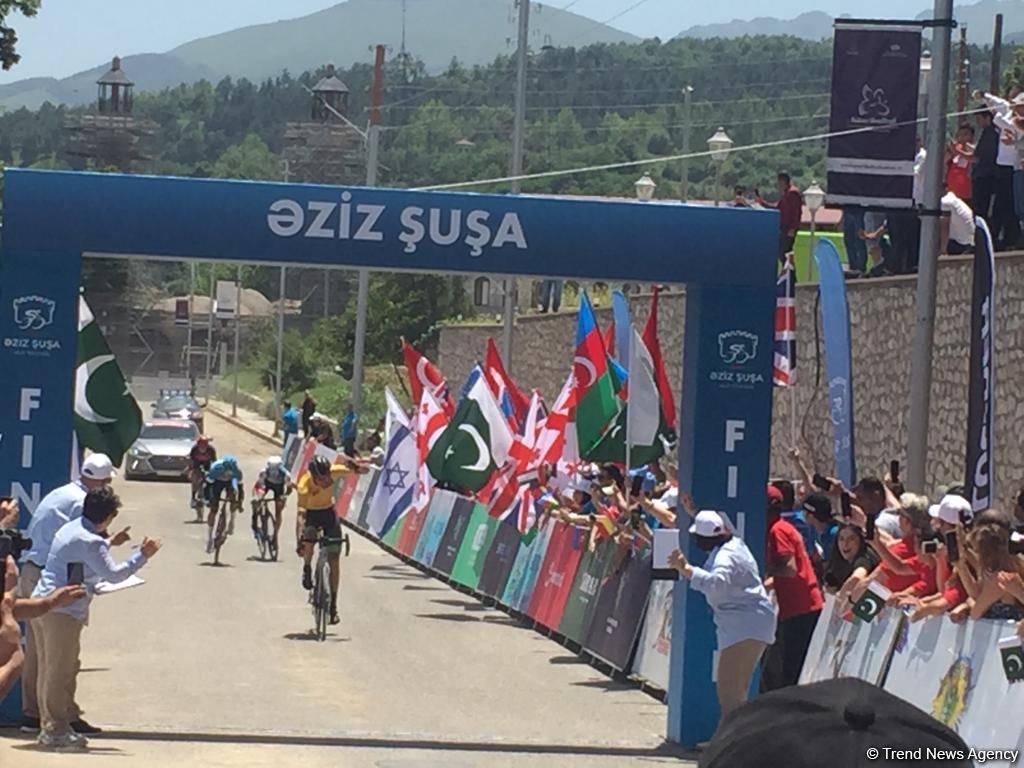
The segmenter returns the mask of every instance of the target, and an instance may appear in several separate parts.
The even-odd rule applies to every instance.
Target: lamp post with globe
[[[721,188],[721,175],[723,165],[734,143],[722,126],[716,131],[707,141],[708,147],[712,160],[715,164],[716,168],[715,193],[715,207],[720,206]]]
[[[815,265],[814,257],[816,234],[816,216],[818,211],[823,207],[825,200],[825,191],[818,185],[816,181],[812,181],[810,186],[803,192],[804,203],[807,207],[810,213],[811,220],[809,246],[810,244],[810,257],[809,270],[812,281],[813,280]]]

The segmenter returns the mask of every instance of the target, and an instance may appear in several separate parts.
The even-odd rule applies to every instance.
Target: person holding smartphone
[[[81,517],[63,526],[55,537],[44,569],[32,597],[45,598],[69,584],[69,577],[80,573],[86,594],[82,598],[31,621],[35,650],[39,668],[37,690],[41,713],[41,728],[37,744],[43,749],[59,751],[85,748],[87,737],[76,732],[72,724],[81,716],[74,697],[79,667],[81,633],[88,619],[91,600],[98,582],[118,583],[130,577],[146,564],[160,549],[159,541],[146,538],[138,549],[124,562],[115,562],[110,554],[111,542],[106,533],[119,513],[121,502],[111,488],[92,489],[86,494]]]

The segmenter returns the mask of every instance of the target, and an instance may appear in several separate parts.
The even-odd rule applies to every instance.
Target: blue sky
[[[0,72],[0,83],[38,76],[65,77],[109,60],[113,50],[122,55],[147,52],[163,52],[196,38],[244,26],[304,15],[337,4],[338,0],[208,0],[177,0],[168,3],[151,0],[43,0],[41,13],[34,19],[12,18],[13,24],[19,35],[23,62],[9,72]],[[637,0],[553,0],[545,5],[561,9],[571,4],[570,10],[641,36],[670,37],[688,26],[769,15],[786,19],[808,10],[869,16],[913,16],[932,4],[927,0],[775,0],[767,5],[746,0],[717,0],[713,4],[696,0],[645,0],[636,8],[625,13]],[[401,0],[375,0],[396,3]]]

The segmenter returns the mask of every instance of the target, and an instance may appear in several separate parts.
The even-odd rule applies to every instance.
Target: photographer
[[[90,491],[108,486],[116,473],[109,457],[103,454],[92,454],[81,463],[80,478],[50,492],[39,503],[28,526],[26,537],[32,540],[32,545],[23,555],[18,587],[20,597],[31,597],[47,561],[54,538],[59,530],[69,522],[80,517],[86,494]],[[23,716],[21,725],[24,732],[33,733],[40,728],[40,710],[36,692],[38,688],[38,667],[32,635],[33,631],[30,624],[26,634],[25,662],[22,679]],[[80,733],[97,733],[98,729],[76,716],[75,725]],[[127,532],[121,532],[112,541],[116,545],[128,540]]]
[[[106,538],[107,531],[118,514],[121,502],[109,487],[90,490],[86,496],[81,517],[65,525],[56,535],[43,573],[33,593],[33,597],[44,598],[76,580],[87,587],[87,596],[32,621],[33,641],[39,667],[38,696],[42,718],[39,746],[56,750],[84,748],[86,738],[74,730],[73,724],[80,714],[74,699],[79,663],[81,632],[88,618],[90,603],[98,581],[117,583],[125,580],[145,565],[160,549],[159,541],[144,539],[140,548],[126,561],[116,564],[110,555],[111,541]]]

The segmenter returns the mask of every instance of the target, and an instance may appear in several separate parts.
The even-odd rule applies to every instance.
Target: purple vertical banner
[[[976,226],[972,300],[966,462],[966,495],[976,513],[991,507],[994,496],[994,385],[995,354],[994,335],[995,301],[995,274],[994,251],[991,235],[984,219],[979,216],[975,218]]]
[[[898,24],[836,19],[835,24],[830,121],[827,162],[827,203],[835,205],[870,205],[891,208],[909,208],[913,206],[914,159],[916,151],[921,45],[921,26],[912,22]]]

